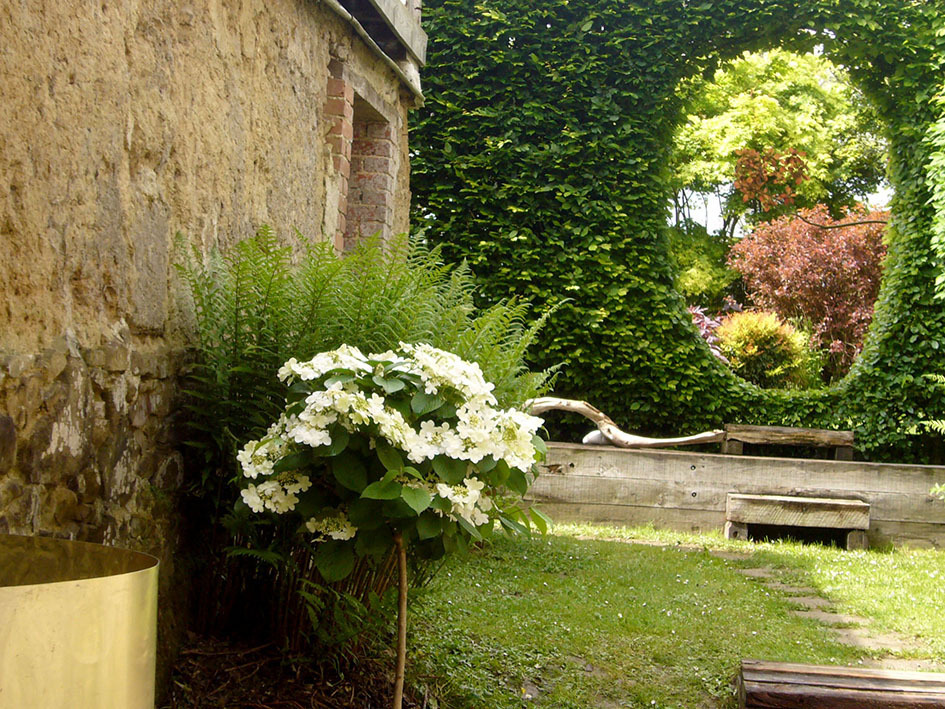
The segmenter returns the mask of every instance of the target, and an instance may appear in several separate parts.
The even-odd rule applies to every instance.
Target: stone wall
[[[0,103],[6,110],[0,129],[0,378],[0,532],[64,536],[131,547],[157,554],[162,560],[162,594],[173,584],[178,525],[174,512],[185,466],[174,436],[176,380],[188,341],[188,317],[175,295],[173,237],[179,230],[201,249],[229,245],[266,222],[288,236],[295,227],[308,238],[344,240],[339,168],[329,135],[335,123],[329,102],[330,68],[386,127],[392,167],[385,225],[389,232],[406,231],[409,205],[406,116],[414,99],[391,69],[356,36],[350,25],[318,0],[95,0],[25,0],[0,5]]]

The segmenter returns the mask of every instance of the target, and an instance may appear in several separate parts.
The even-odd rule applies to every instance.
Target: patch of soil
[[[393,657],[386,663],[377,657],[343,661],[287,656],[271,645],[252,646],[230,641],[191,635],[180,653],[172,674],[170,687],[160,709],[385,709],[390,706],[393,687]],[[407,689],[404,698],[404,708],[421,709],[427,704],[412,697]]]

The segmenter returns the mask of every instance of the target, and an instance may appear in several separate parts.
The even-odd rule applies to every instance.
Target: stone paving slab
[[[788,596],[813,596],[817,594],[816,590],[809,587],[795,586],[782,583],[776,580],[765,581],[765,586],[771,590],[781,593]]]
[[[741,568],[735,569],[736,572],[751,578],[762,579],[772,579],[776,578],[776,572],[772,569],[765,567],[754,567],[752,568]]]
[[[808,610],[824,610],[833,606],[829,600],[819,596],[809,596],[791,596],[786,599],[791,603],[803,606]]]
[[[799,617],[811,619],[827,625],[855,625],[864,626],[868,624],[868,620],[858,616],[847,614],[837,613],[821,610],[812,609],[810,610],[794,610],[790,613]]]
[[[709,553],[713,557],[725,560],[736,561],[745,560],[751,558],[752,554],[751,552],[738,552],[718,550],[710,550]]]

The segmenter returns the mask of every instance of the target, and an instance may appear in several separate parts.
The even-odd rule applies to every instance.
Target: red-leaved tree
[[[825,375],[832,378],[846,373],[862,346],[862,341],[873,316],[873,308],[878,292],[886,248],[882,238],[884,224],[889,212],[868,212],[862,207],[850,211],[837,222],[830,218],[826,207],[820,205],[813,209],[799,211],[799,216],[787,216],[762,224],[731,248],[729,265],[742,274],[748,293],[755,305],[775,312],[783,318],[800,318],[810,323],[814,344],[826,352]],[[838,225],[865,221],[878,223],[853,224],[837,229]]]

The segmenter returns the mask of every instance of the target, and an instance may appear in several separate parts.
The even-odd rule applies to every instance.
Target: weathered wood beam
[[[804,445],[824,447],[843,446],[850,447],[854,446],[854,433],[850,431],[839,431],[818,429],[768,426],[758,426],[735,424],[725,424],[726,440],[732,440],[755,444],[775,444]]]
[[[739,707],[746,709],[799,709],[811,707],[829,707],[833,709],[907,709],[945,706],[945,674],[926,672],[907,672],[837,666],[823,666],[743,660],[737,681]]]

